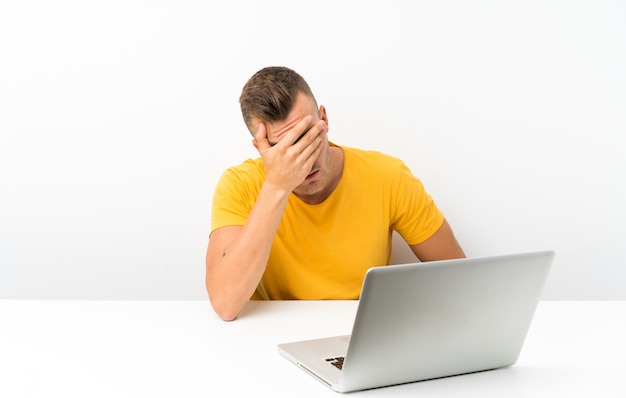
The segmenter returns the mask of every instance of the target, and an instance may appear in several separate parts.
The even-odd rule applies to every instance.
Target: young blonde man
[[[225,171],[216,188],[213,200],[211,233],[206,258],[206,286],[214,310],[223,320],[234,320],[249,299],[358,299],[366,270],[374,266],[387,265],[390,259],[392,232],[397,230],[421,261],[428,261],[464,257],[464,253],[445,218],[421,183],[401,160],[381,153],[340,146],[329,141],[329,122],[325,107],[318,105],[307,82],[296,71],[283,67],[267,67],[254,74],[243,88],[240,101],[243,118],[254,139],[253,144],[260,156]]]

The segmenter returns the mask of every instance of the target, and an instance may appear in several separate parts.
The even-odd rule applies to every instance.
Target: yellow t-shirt
[[[342,178],[335,190],[322,204],[308,205],[291,193],[280,224],[274,239],[266,270],[252,299],[355,299],[359,297],[365,273],[369,268],[388,264],[390,259],[392,231],[396,230],[410,244],[418,244],[429,238],[441,226],[444,217],[421,183],[401,160],[378,152],[342,147],[344,155],[344,166]],[[264,162],[259,158],[226,170],[219,181],[213,199],[211,231],[228,225],[243,225],[254,204],[265,178]]]

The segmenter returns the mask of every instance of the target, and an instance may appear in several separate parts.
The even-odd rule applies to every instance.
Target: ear
[[[256,134],[258,131],[258,126],[256,126],[256,130],[254,132],[252,129],[250,130],[253,137],[252,141],[251,139],[252,144],[257,150],[258,152],[258,145],[256,139]]]
[[[327,114],[326,109],[323,105],[320,105],[319,112],[319,118],[325,122],[328,128],[328,118]]]

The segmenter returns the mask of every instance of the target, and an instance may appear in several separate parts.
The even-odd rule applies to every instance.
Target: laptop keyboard
[[[342,356],[338,357],[333,357],[324,359],[327,360],[325,361],[336,367],[340,370],[342,370],[343,365],[344,361],[344,357]]]

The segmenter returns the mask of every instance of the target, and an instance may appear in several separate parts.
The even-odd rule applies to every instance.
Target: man
[[[325,107],[318,105],[306,81],[293,70],[283,67],[267,67],[254,74],[242,89],[240,104],[245,123],[254,138],[253,143],[261,157],[226,170],[218,183],[213,200],[211,233],[206,258],[206,286],[214,310],[223,320],[234,320],[249,299],[357,299],[366,270],[374,266],[387,265],[390,259],[392,231],[397,230],[420,260],[426,261],[465,257],[443,215],[421,184],[402,161],[380,153],[339,146],[328,141],[329,123]]]

